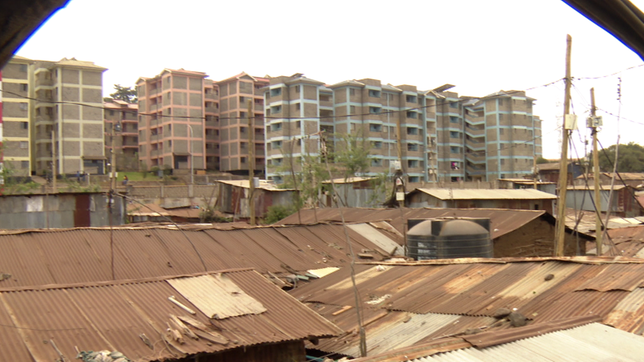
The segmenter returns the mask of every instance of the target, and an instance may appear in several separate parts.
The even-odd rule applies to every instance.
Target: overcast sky
[[[537,99],[534,112],[542,118],[544,153],[545,158],[559,158],[561,132],[557,128],[562,119],[564,90],[562,81],[544,88],[539,86],[564,78],[566,34],[573,36],[572,71],[574,78],[595,77],[618,73],[601,79],[576,79],[573,83],[573,107],[580,120],[580,130],[573,135],[576,144],[569,154],[583,156],[583,140],[588,134],[585,125],[590,103],[589,89],[595,86],[596,100],[605,124],[599,135],[604,148],[614,144],[621,133],[621,144],[633,141],[644,144],[644,118],[638,108],[644,93],[644,67],[641,59],[617,40],[559,0],[430,0],[386,1],[373,0],[281,1],[250,0],[242,1],[219,1],[113,0],[107,3],[94,0],[71,0],[67,7],[54,14],[23,46],[16,54],[33,59],[58,60],[65,57],[94,62],[109,69],[104,74],[104,94],[110,94],[113,84],[133,86],[137,78],[157,75],[165,68],[180,68],[205,72],[214,80],[221,80],[243,71],[256,76],[276,76],[297,73],[331,84],[349,79],[374,78],[393,85],[412,84],[425,91],[447,83],[457,85],[453,90],[462,95],[481,96],[501,90],[529,90],[528,95]],[[617,98],[618,76],[621,80],[621,108]],[[634,1],[639,7],[644,0]]]

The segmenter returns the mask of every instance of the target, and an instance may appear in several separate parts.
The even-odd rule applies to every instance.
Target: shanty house
[[[386,192],[378,195],[374,189],[374,182],[375,178],[371,177],[350,177],[348,178],[338,178],[331,180],[324,181],[323,184],[330,189],[333,185],[336,191],[338,205],[342,207],[369,207],[382,205],[385,201]],[[332,192],[327,192],[324,203],[326,207],[337,207],[332,197]]]
[[[250,218],[249,206],[250,196],[250,185],[248,180],[217,180],[214,187],[218,187],[214,194],[217,196],[217,205],[220,211],[243,218]],[[297,190],[291,189],[281,189],[271,182],[260,179],[256,186],[254,199],[255,205],[255,215],[262,218],[267,212],[269,207],[276,205],[289,206],[293,204]]]
[[[384,209],[345,208],[341,210],[328,208],[315,210],[301,210],[300,215],[292,215],[280,221],[281,225],[294,225],[300,223],[307,225],[318,223],[340,223],[343,218],[352,227],[357,230],[363,225],[370,226],[372,230],[365,228],[361,233],[364,237],[375,240],[371,233],[377,232],[388,238],[396,240],[400,246],[406,245],[404,237],[408,219],[442,219],[451,218],[474,219],[486,218],[490,220],[490,233],[493,243],[494,257],[519,257],[550,256],[554,254],[554,248],[555,218],[547,212],[539,210],[477,209],[460,209],[442,208],[438,209],[422,208]],[[581,233],[576,233],[566,226],[564,246],[564,255],[585,255],[587,241],[594,241],[594,237]]]
[[[557,198],[555,195],[532,189],[440,189],[418,188],[406,195],[405,200],[405,206],[412,208],[428,207],[437,208],[485,208],[508,209],[543,210],[550,213],[554,213],[554,202]]]
[[[114,197],[111,202],[105,193],[93,192],[63,192],[65,193],[45,194],[13,195],[0,195],[0,229],[62,228],[81,227],[94,227],[112,225],[120,225],[124,223],[124,208],[123,197]]]
[[[491,333],[517,338],[524,333],[546,333],[554,327],[580,325],[595,322],[641,336],[644,331],[644,307],[641,302],[644,291],[644,259],[585,257],[545,258],[467,259],[448,259],[418,262],[360,263],[355,269],[356,290],[347,286],[351,285],[351,270],[343,269],[290,291],[291,295],[347,332],[343,335],[323,341],[317,346],[308,345],[322,355],[360,357],[360,334],[351,332],[358,330],[357,308],[361,314],[368,355],[376,355],[438,341],[445,347],[457,337],[462,349],[492,339]],[[385,361],[407,361],[407,359],[381,359]],[[511,360],[523,360],[515,355]],[[359,296],[356,304],[355,292]],[[606,337],[602,334],[598,341]]]
[[[606,212],[610,209],[611,214],[618,216],[631,217],[644,215],[644,210],[635,195],[634,189],[630,186],[616,185],[613,188],[613,194],[610,198],[611,189],[611,185],[602,185],[600,190],[601,202],[601,212]],[[572,186],[567,188],[566,199],[566,207],[576,209],[574,210],[595,211],[594,201],[594,190],[592,186]],[[609,207],[609,198],[612,200]]]
[[[0,353],[0,360],[45,362],[54,361],[73,361],[75,357],[89,354],[93,351],[117,352],[133,361],[219,362],[234,361],[260,362],[273,361],[304,361],[306,356],[304,341],[308,340],[315,344],[321,339],[341,334],[340,329],[294,299],[255,271],[248,269],[230,269],[216,272],[183,276],[97,283],[83,283],[20,288],[0,287],[0,322],[3,326]]]
[[[644,187],[644,173],[629,173],[626,172],[615,175],[615,185],[626,185],[631,187],[636,188]],[[589,187],[593,187],[594,181],[594,174],[590,173],[586,174],[579,175],[575,180],[575,185],[580,186],[584,186],[588,183]],[[600,175],[600,185],[610,185],[612,181],[613,177],[613,173],[603,172]]]

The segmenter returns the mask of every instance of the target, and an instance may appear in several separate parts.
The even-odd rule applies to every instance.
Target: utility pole
[[[573,123],[569,114],[570,108],[570,97],[572,77],[571,76],[571,49],[572,39],[570,35],[567,35],[565,83],[564,115],[562,131],[563,135],[562,140],[562,149],[560,163],[559,186],[559,194],[557,206],[557,213],[555,237],[555,256],[564,256],[565,232],[566,206],[566,195],[568,183],[568,165],[567,161],[568,153],[569,131],[573,125],[568,123]]]
[[[596,213],[595,233],[596,235],[596,250],[597,256],[602,255],[603,250],[602,233],[603,235],[601,217],[601,200],[599,180],[599,167],[597,126],[601,126],[599,119],[596,116],[596,110],[594,92],[594,87],[590,89],[591,96],[591,117],[587,125],[591,130],[593,138],[593,158],[594,190],[594,198]]]
[[[248,99],[248,106],[247,110],[248,114],[248,160],[249,182],[250,191],[249,200],[250,222],[252,226],[256,225],[255,215],[254,194],[255,190],[254,181],[254,169],[255,165],[254,154],[254,132],[252,112],[252,99]]]
[[[535,190],[538,189],[537,184],[538,171],[537,170],[537,159],[536,152],[533,156],[533,179],[534,185],[533,185]]]
[[[52,181],[53,193],[57,193],[57,172],[56,151],[55,142],[56,136],[55,125],[52,129]]]
[[[110,182],[111,188],[110,186],[111,190],[116,190],[116,156],[115,147],[116,143],[115,138],[115,130],[116,124],[112,120],[111,127],[111,179],[110,177],[111,183]]]

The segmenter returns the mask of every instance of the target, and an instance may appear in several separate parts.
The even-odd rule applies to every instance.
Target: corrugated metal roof
[[[546,199],[556,199],[556,196],[542,191],[531,189],[438,189],[419,188],[415,190],[417,191],[425,193],[441,200],[493,200],[510,199],[514,200],[523,199],[527,200]]]
[[[500,308],[516,309],[536,324],[550,323],[575,317],[584,318],[596,316],[619,329],[640,334],[644,333],[644,307],[639,299],[644,289],[644,260],[619,258],[574,257],[570,258],[541,258],[473,260],[461,259],[400,264],[390,263],[363,263],[356,266],[356,279],[362,307],[367,315],[375,315],[377,308],[385,312],[371,322],[368,329],[375,331],[371,337],[367,332],[367,346],[381,343],[379,338],[386,339],[382,331],[397,329],[402,315],[413,314],[427,315],[436,314],[469,317],[462,325],[446,323],[433,330],[419,328],[412,339],[424,342],[435,338],[464,333],[467,329],[484,327],[493,330],[509,328],[508,323],[494,324],[493,314]],[[348,270],[342,269],[323,278],[298,287],[290,292],[297,299],[305,302],[315,310],[347,331],[355,330],[357,323],[354,313],[348,312],[356,308]],[[354,353],[358,344],[358,336],[351,334],[342,338],[326,341],[315,347],[325,352]],[[343,306],[351,306],[348,311],[333,316]],[[389,338],[397,340],[397,336],[390,333]]]
[[[404,251],[401,245],[395,241],[388,237],[387,237],[376,229],[368,224],[360,223],[362,224],[354,224],[348,225],[348,227],[361,235],[379,247],[384,250],[389,251],[390,255],[402,256],[404,255]]]
[[[256,188],[260,189],[272,191],[292,191],[295,189],[290,189],[280,188],[275,184],[271,181],[265,180],[259,180],[259,186]],[[250,189],[250,185],[249,180],[217,180],[218,183],[226,184],[241,188]]]
[[[455,361],[470,361],[474,362],[485,361],[540,361],[625,361],[632,362],[641,360],[641,351],[644,346],[644,340],[640,337],[597,323],[593,323],[571,329],[558,331],[491,347],[481,349],[467,348],[410,360],[403,358],[396,361],[412,361],[417,362],[440,361],[450,362]]]
[[[353,208],[342,208],[344,218],[347,223],[372,223],[387,220],[401,235],[405,227],[407,219],[442,218],[491,218],[491,235],[494,239],[518,229],[531,221],[540,217],[546,217],[546,212],[542,210],[518,210],[496,209],[461,209],[443,208],[439,209],[421,208],[385,209]],[[339,209],[335,208],[315,209],[300,210],[302,224],[313,224],[319,222],[341,222]],[[280,225],[294,225],[299,223],[297,215],[292,215],[280,221]]]
[[[0,278],[0,288],[35,285],[93,282],[109,280],[137,279],[153,277],[196,273],[210,270],[249,267],[257,269],[260,273],[282,275],[305,272],[310,269],[346,266],[351,260],[342,225],[315,225],[311,226],[285,227],[281,226],[228,230],[205,229],[180,231],[162,227],[130,229],[91,229],[87,228],[51,231],[32,231],[0,235],[0,272],[6,275]],[[391,250],[383,250],[355,231],[348,229],[350,240],[356,253],[364,251],[372,255],[374,260],[382,260]]]
[[[300,340],[310,337],[325,337],[338,334],[342,331],[312,311],[306,308],[254,271],[250,270],[223,271],[236,286],[265,306],[267,311],[258,315],[241,316],[224,320],[212,321],[188,300],[177,294],[167,280],[161,279],[74,286],[58,286],[0,291],[0,321],[6,328],[0,328],[1,337],[0,361],[54,361],[60,358],[56,348],[69,360],[73,359],[78,350],[118,350],[134,361],[156,361],[199,353],[217,353],[230,349],[259,344],[293,340]],[[203,338],[193,339],[184,336],[182,345],[165,337],[169,327],[179,329],[171,320],[171,315],[196,320],[203,330],[220,339],[222,343],[213,343]],[[173,295],[183,305],[195,311],[193,315],[167,299]],[[199,328],[187,327],[195,333]],[[144,342],[142,335],[149,341],[149,345]]]
[[[204,314],[209,318],[221,319],[252,314],[260,314],[266,311],[266,308],[260,303],[245,293],[224,274],[220,275],[206,275],[194,277],[180,278],[168,280],[169,284],[194,305]]]

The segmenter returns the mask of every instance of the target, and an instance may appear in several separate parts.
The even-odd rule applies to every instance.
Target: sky
[[[559,0],[411,0],[394,2],[377,0],[277,1],[256,0],[222,1],[111,0],[108,5],[92,0],[71,0],[67,6],[56,13],[28,39],[16,54],[32,59],[53,60],[75,57],[108,68],[103,77],[104,95],[111,93],[114,85],[133,86],[138,78],[155,76],[165,68],[205,71],[214,81],[224,79],[244,71],[255,76],[275,76],[303,73],[308,77],[331,84],[350,79],[374,78],[391,85],[410,84],[427,91],[447,83],[456,85],[452,90],[462,95],[483,96],[501,90],[527,90],[528,96],[536,99],[534,113],[542,119],[543,153],[546,158],[559,158],[561,150],[561,121],[563,117],[564,84],[565,66],[566,34],[572,35],[572,111],[578,116],[579,130],[573,133],[573,146],[568,153],[575,158],[584,156],[585,140],[590,138],[585,121],[590,109],[590,88],[594,87],[598,114],[603,117],[604,126],[599,133],[600,143],[606,148],[613,144],[633,142],[644,144],[644,118],[637,105],[644,94],[644,64],[638,56],[612,36]],[[642,8],[644,0],[632,1]],[[621,77],[621,94],[617,96]]]

